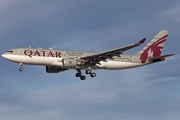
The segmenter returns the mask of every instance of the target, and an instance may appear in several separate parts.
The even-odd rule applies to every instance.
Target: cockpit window
[[[8,51],[6,52],[13,53],[13,51],[12,51]]]

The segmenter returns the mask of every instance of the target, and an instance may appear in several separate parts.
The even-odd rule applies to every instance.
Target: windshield
[[[12,51],[8,51],[6,52],[13,53],[13,51]]]

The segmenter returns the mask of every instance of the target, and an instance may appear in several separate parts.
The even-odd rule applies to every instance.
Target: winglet
[[[137,43],[139,44],[143,44],[145,42],[146,38],[144,38]]]

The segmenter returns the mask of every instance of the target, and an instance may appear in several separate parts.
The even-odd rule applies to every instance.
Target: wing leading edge
[[[147,38],[143,38],[143,39],[136,43],[131,45],[126,46],[119,48],[114,49],[106,51],[91,55],[82,57],[80,57],[80,59],[86,62],[88,62],[92,64],[92,63],[96,64],[100,62],[98,61],[106,61],[106,59],[113,59],[114,56],[119,56],[120,58],[120,54],[124,53],[123,52],[138,46],[144,43],[146,39]]]

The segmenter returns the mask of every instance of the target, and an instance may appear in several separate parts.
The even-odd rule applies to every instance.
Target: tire
[[[91,71],[90,70],[86,70],[85,73],[87,74],[91,74]]]
[[[81,77],[81,73],[76,73],[76,77]]]
[[[95,77],[96,75],[96,73],[91,73],[90,75],[91,77]]]
[[[82,79],[80,80],[85,80],[87,78],[84,76],[79,77]]]
[[[19,67],[19,71],[23,71],[23,70],[22,66],[20,69]]]

